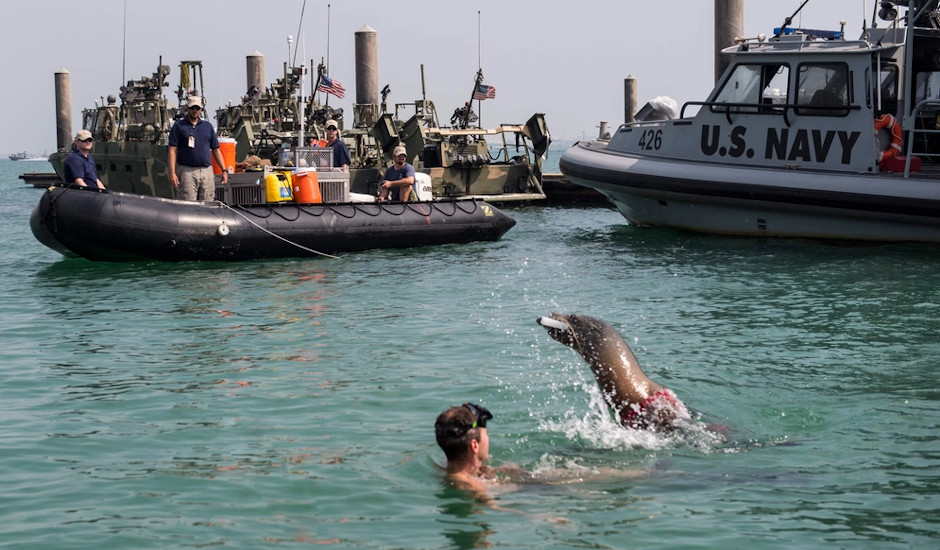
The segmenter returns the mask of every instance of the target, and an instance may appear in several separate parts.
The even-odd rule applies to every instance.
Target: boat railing
[[[940,130],[936,124],[933,128],[916,128],[916,121],[920,113],[928,109],[940,109],[940,100],[934,99],[926,99],[919,102],[913,109],[909,119],[907,131],[908,154],[906,155],[904,177],[909,177],[912,157],[915,134],[922,135],[927,143],[929,134],[940,134]],[[918,156],[926,158],[940,158],[940,153],[931,152],[926,147],[923,152],[918,152]]]
[[[689,106],[706,107],[725,114],[729,124],[733,123],[731,115],[744,114],[783,114],[785,125],[790,126],[789,113],[792,109],[796,115],[804,114],[799,111],[816,111],[820,115],[847,116],[851,110],[861,110],[861,105],[812,105],[804,103],[796,104],[791,103],[743,102],[688,101],[684,103],[680,111],[680,119],[685,118],[685,109]]]

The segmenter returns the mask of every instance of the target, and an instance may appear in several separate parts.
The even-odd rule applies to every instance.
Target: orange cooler
[[[235,153],[236,141],[231,138],[218,138],[221,153],[225,164],[225,168],[228,173],[234,173],[235,167]],[[221,174],[222,170],[215,161],[214,155],[211,155],[212,166],[214,174]]]
[[[298,171],[293,176],[293,188],[294,200],[298,203],[307,204],[322,203],[322,199],[319,186],[317,173],[312,171]]]

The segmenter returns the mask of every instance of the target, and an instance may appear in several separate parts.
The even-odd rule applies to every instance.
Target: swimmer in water
[[[437,442],[446,455],[446,479],[454,487],[470,491],[477,497],[486,497],[485,481],[495,479],[495,470],[485,464],[489,457],[489,438],[485,424],[494,417],[485,407],[470,403],[464,403],[463,405],[450,407],[439,415],[435,423],[435,433]]]
[[[507,463],[494,467],[487,464],[489,457],[489,436],[485,425],[494,416],[484,407],[471,403],[465,403],[447,409],[438,416],[435,425],[436,440],[446,456],[445,479],[450,486],[470,492],[475,498],[497,509],[491,501],[490,492],[499,486],[499,493],[515,490],[519,484],[542,484],[555,485],[599,479],[629,478],[648,475],[648,469],[593,468],[589,470],[560,470],[554,469],[533,474],[516,464]],[[554,521],[564,521],[557,518],[550,518]]]

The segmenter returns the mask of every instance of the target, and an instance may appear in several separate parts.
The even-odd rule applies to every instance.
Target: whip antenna
[[[297,35],[299,40],[301,33],[302,24],[304,12],[305,10],[306,0],[304,0],[301,13],[300,20],[298,24],[298,28]],[[296,65],[296,61],[297,49],[295,49],[293,58],[291,61],[291,65],[292,67]]]

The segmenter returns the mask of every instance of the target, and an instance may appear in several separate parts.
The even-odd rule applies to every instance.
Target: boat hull
[[[67,256],[78,256],[97,261],[238,261],[268,258],[301,257],[384,248],[401,248],[497,240],[516,223],[513,219],[484,201],[462,201],[386,204],[310,204],[281,203],[253,206],[229,206],[219,202],[187,202],[116,192],[54,187],[44,193],[31,215],[31,228],[36,238],[45,245]]]
[[[817,238],[843,240],[940,242],[940,181],[928,178],[904,178],[899,174],[850,174],[834,172],[743,167],[653,158],[607,150],[603,142],[578,143],[564,153],[558,165],[569,180],[598,191],[608,197],[631,224],[648,227],[667,227],[707,233],[744,236]]]

